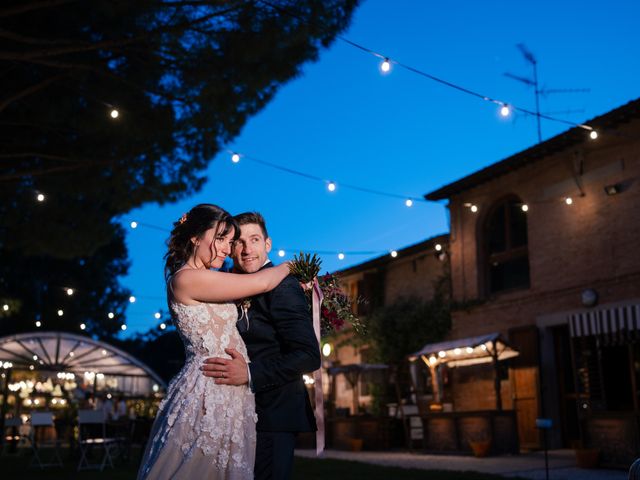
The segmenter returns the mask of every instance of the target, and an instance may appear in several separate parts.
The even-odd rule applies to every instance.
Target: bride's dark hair
[[[193,254],[195,246],[191,240],[193,237],[201,238],[207,230],[214,228],[218,230],[213,240],[220,235],[227,235],[233,228],[235,241],[239,238],[240,232],[236,221],[227,211],[213,204],[198,204],[173,224],[173,229],[167,242],[168,250],[164,257],[165,261],[165,275],[167,279],[185,264]]]

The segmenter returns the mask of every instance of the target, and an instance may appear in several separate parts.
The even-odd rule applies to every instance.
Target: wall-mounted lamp
[[[619,184],[614,184],[605,186],[604,189],[605,193],[609,196],[617,195],[617,194],[622,192],[622,185],[618,183]]]
[[[623,192],[628,189],[632,182],[632,180],[628,180],[626,181],[617,183],[604,186],[604,192],[609,196],[613,196]]]

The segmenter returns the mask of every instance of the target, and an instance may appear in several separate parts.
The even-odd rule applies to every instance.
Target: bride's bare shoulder
[[[173,292],[204,284],[205,283],[210,284],[222,281],[225,275],[229,275],[225,272],[221,272],[212,270],[200,269],[185,269],[176,273],[171,279]]]

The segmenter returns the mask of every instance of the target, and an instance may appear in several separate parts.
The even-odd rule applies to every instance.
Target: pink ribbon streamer
[[[322,366],[313,373],[315,390],[315,414],[317,426],[316,439],[316,453],[318,457],[324,451],[325,443],[324,405],[324,400],[322,380]],[[320,327],[320,309],[323,297],[323,294],[318,283],[317,278],[313,280],[312,293],[312,312],[314,329],[319,347],[320,345],[321,330]]]

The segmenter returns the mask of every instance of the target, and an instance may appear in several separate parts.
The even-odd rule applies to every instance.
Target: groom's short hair
[[[244,212],[233,217],[237,222],[239,226],[250,224],[255,224],[259,225],[263,233],[265,239],[269,238],[264,217],[260,213],[256,212]]]

